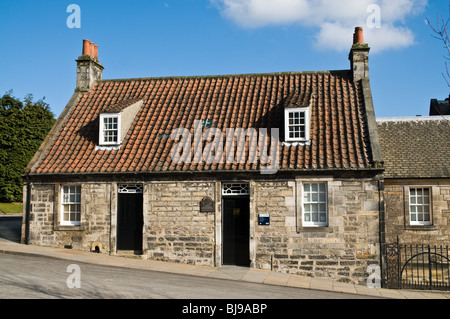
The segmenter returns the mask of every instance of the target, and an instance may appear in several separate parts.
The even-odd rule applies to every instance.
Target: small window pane
[[[321,202],[325,202],[326,198],[326,194],[324,193],[320,193],[319,196],[319,201]]]
[[[306,193],[305,192],[304,197],[305,202],[310,202],[311,200],[311,194],[310,193]]]

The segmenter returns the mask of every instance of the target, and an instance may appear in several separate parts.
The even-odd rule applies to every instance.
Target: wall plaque
[[[214,201],[209,197],[205,197],[201,200],[200,205],[200,212],[214,212]]]
[[[258,217],[258,224],[262,226],[265,226],[270,225],[270,215],[268,214],[259,214]]]

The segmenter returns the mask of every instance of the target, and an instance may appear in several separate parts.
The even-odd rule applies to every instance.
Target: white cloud
[[[341,50],[348,50],[352,42],[352,36],[355,26],[362,26],[364,30],[365,41],[376,51],[407,47],[414,43],[414,33],[404,25],[406,19],[424,11],[428,0],[209,0],[217,5],[224,16],[233,21],[238,25],[247,28],[255,28],[265,26],[274,26],[296,24],[311,28],[316,28],[315,43],[318,48]],[[379,28],[374,26],[374,22],[378,23]]]

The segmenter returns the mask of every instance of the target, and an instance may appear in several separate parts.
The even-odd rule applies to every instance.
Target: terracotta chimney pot
[[[83,41],[83,46],[82,55],[90,55],[90,41],[86,39],[84,40]]]
[[[98,45],[94,45],[94,57],[97,61],[98,59]]]
[[[94,57],[95,47],[94,48],[94,43],[92,42],[90,42],[90,51],[89,53],[91,54],[88,54],[92,57]]]
[[[354,39],[354,43],[352,44],[360,43],[364,43],[363,28],[361,27],[357,27],[355,28]]]

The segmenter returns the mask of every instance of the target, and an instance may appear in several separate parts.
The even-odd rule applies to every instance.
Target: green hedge
[[[33,95],[27,95],[22,101],[12,96],[12,91],[9,91],[0,98],[0,202],[6,203],[17,202],[22,202],[22,187],[23,183],[22,176],[27,165],[39,147],[53,125],[55,121],[53,113],[50,110],[49,105],[42,100],[33,103]]]

